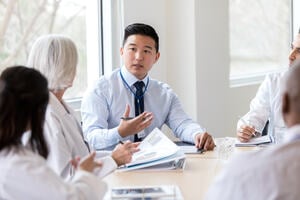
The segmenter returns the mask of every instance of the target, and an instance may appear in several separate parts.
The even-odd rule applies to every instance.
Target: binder
[[[133,157],[131,162],[125,165],[121,166],[116,170],[120,172],[140,169],[147,170],[174,170],[178,169],[183,170],[185,166],[185,160],[186,156],[185,155],[176,144],[172,141],[163,133],[156,127],[139,145],[140,151],[133,154]]]

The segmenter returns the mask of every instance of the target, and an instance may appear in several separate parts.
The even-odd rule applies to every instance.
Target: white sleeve
[[[179,99],[175,93],[170,89],[167,90],[169,91],[166,91],[170,93],[170,100],[171,102],[166,121],[166,125],[168,125],[175,135],[177,137],[186,142],[194,143],[195,136],[199,133],[204,133],[205,131],[206,130],[193,120],[187,114],[184,110]]]
[[[270,94],[272,87],[272,79],[270,75],[268,75],[260,86],[257,92],[255,97],[252,100],[250,104],[250,109],[248,113],[242,117],[244,121],[245,121],[251,125],[252,125],[261,133],[263,129],[270,116],[271,110]],[[237,129],[238,128],[245,123],[241,120],[239,120],[237,125]]]
[[[119,134],[118,127],[110,128],[108,126],[108,122],[110,106],[107,102],[108,96],[110,94],[106,94],[98,88],[93,88],[92,90],[88,90],[85,94],[82,99],[81,110],[81,115],[83,124],[82,125],[83,132],[86,140],[88,142],[92,149],[96,150],[111,146],[115,144],[123,138]],[[105,87],[104,83],[103,86],[101,87]]]

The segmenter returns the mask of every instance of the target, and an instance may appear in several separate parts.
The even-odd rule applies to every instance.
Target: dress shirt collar
[[[287,142],[291,142],[296,140],[300,140],[300,125],[296,125],[294,126],[293,126],[287,129],[287,130],[284,137],[284,141]]]
[[[142,80],[137,79],[134,75],[130,73],[124,65],[121,68],[121,72],[125,80],[129,86],[133,86],[134,83],[138,81],[143,81],[145,85],[147,85],[147,81],[149,76],[147,73],[147,76]]]

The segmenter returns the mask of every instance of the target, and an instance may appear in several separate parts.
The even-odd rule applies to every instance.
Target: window
[[[294,0],[292,1],[293,11],[293,36],[295,36],[300,30],[300,9],[299,11],[300,5],[300,0]],[[298,9],[298,10],[296,9],[297,7]]]
[[[77,74],[72,88],[67,91],[64,97],[68,99],[81,97],[86,89],[89,81],[98,77],[101,72],[99,61],[100,46],[98,42],[99,38],[98,18],[99,4],[102,1],[94,0],[85,1],[79,0],[34,0],[30,1],[18,0],[4,0],[0,2],[0,11],[1,15],[0,24],[0,74],[6,66],[18,64],[25,65],[32,45],[36,38],[42,35],[52,33],[65,35],[71,38],[75,43],[77,47],[79,56],[79,61],[77,69]]]
[[[251,0],[247,1],[239,0],[230,0],[229,10],[230,20],[230,56],[231,60],[230,65],[230,77],[232,81],[232,85],[242,85],[246,80],[247,84],[252,81],[254,83],[261,80],[267,72],[274,71],[287,67],[288,63],[288,56],[290,48],[291,34],[291,0]]]

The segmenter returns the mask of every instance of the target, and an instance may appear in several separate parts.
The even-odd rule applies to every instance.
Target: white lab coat
[[[44,129],[44,134],[47,141],[50,152],[47,160],[48,165],[59,175],[64,178],[69,178],[73,170],[71,169],[70,160],[76,156],[84,157],[89,154],[88,149],[84,141],[81,128],[75,117],[74,111],[67,105],[63,102],[64,106],[60,103],[58,99],[50,91],[50,96],[49,103],[47,108]],[[97,173],[101,177],[109,173],[114,170],[117,166],[114,160],[109,155],[100,159],[105,163],[105,167]]]
[[[285,143],[267,148],[262,150],[234,156],[232,160],[231,159],[226,167],[216,179],[210,188],[206,197],[207,200],[217,200],[221,199],[228,200],[273,200],[278,199],[298,200],[300,196],[300,191],[299,187],[300,183],[300,158],[299,154],[300,150],[300,126],[296,126],[288,129],[285,135]]]
[[[265,79],[259,88],[255,97],[251,102],[250,107],[250,111],[246,115],[242,117],[244,121],[252,125],[261,133],[267,121],[269,120],[269,128],[268,133],[273,135],[273,127],[286,127],[283,120],[281,111],[282,101],[282,95],[284,83],[285,75],[287,71],[284,72],[267,75]],[[236,128],[238,128],[245,123],[241,120],[239,120]]]
[[[77,199],[86,200],[91,200],[102,199],[107,189],[106,184],[99,178],[90,173],[81,170],[77,171],[73,178],[68,182],[66,182],[49,168],[46,163],[45,159],[22,146],[18,149],[14,148],[10,149],[5,149],[0,152],[0,200],[17,200],[21,199],[40,200],[40,199],[47,200],[73,200]]]

